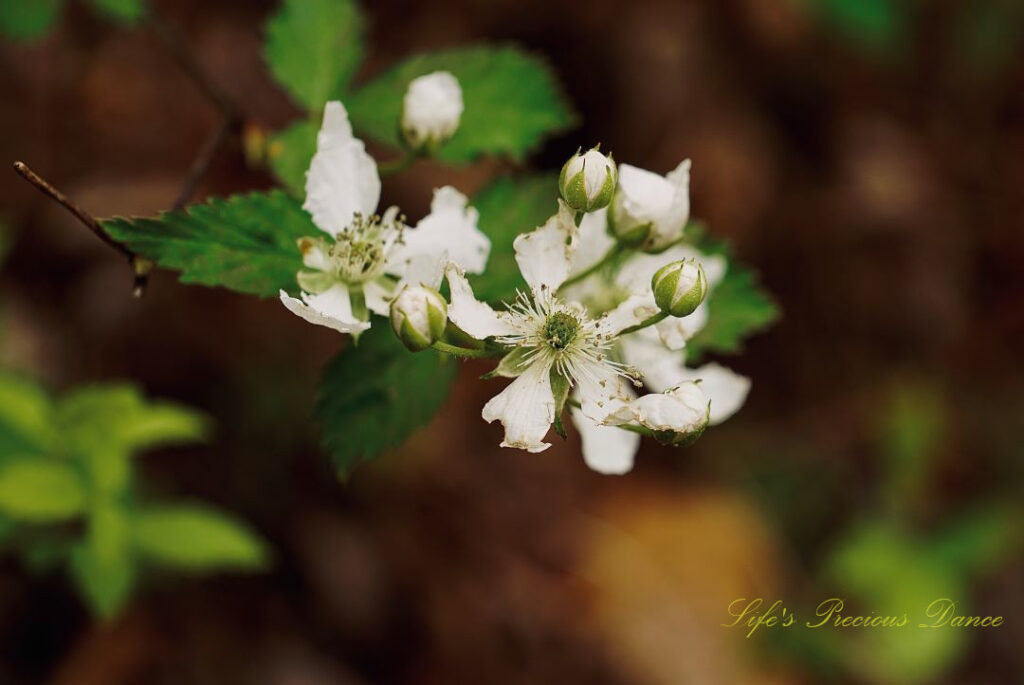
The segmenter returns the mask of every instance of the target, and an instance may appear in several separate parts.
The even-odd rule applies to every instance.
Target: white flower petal
[[[376,163],[365,150],[363,142],[353,137],[346,110],[340,102],[332,101],[325,106],[323,126],[318,135],[318,147],[307,174],[305,209],[309,212],[318,228],[332,235],[339,233],[349,225],[357,212],[367,217],[375,212],[380,196],[381,185]]]
[[[609,337],[617,335],[620,331],[643,322],[658,313],[659,309],[654,299],[653,292],[646,295],[632,295],[613,309],[602,315],[596,322],[597,331],[601,334]]]
[[[684,357],[681,352],[668,349],[660,340],[657,331],[653,328],[647,328],[619,339],[619,347],[624,362],[639,371],[646,386],[655,392],[661,392],[675,385],[684,378]]]
[[[575,371],[576,383],[573,394],[580,403],[582,413],[593,421],[603,422],[610,416],[618,414],[634,400],[636,395],[631,386],[631,382],[618,373],[609,364],[595,363],[577,364]]]
[[[690,211],[689,188],[691,161],[687,159],[680,163],[677,168],[667,175],[666,179],[674,188],[673,200],[668,212],[655,226],[662,243],[668,243],[680,237],[688,221]]]
[[[577,236],[577,232],[572,211],[559,199],[559,211],[542,226],[529,233],[519,235],[514,242],[515,257],[523,277],[535,294],[545,289],[553,293],[568,278]]]
[[[594,471],[608,475],[619,475],[627,473],[632,469],[635,455],[638,450],[641,440],[639,434],[613,426],[600,425],[589,419],[578,410],[572,409],[571,414],[572,421],[580,436],[584,461]]]
[[[686,342],[699,332],[707,324],[709,313],[706,299],[690,315],[683,317],[669,317],[658,323],[655,327],[663,344],[670,350],[681,350],[685,348]]]
[[[617,242],[607,231],[607,209],[605,208],[597,211],[585,214],[579,227],[577,245],[572,260],[570,276],[583,272],[604,258]]]
[[[515,329],[509,322],[507,316],[495,311],[488,305],[476,299],[463,271],[456,264],[449,264],[445,271],[450,290],[450,303],[448,309],[448,319],[471,336],[481,340],[491,336],[508,335],[514,333]]]
[[[363,291],[367,308],[374,313],[383,316],[388,316],[390,312],[390,302],[396,290],[385,282],[379,280],[366,282],[363,286]]]
[[[505,436],[501,446],[518,448],[533,452],[541,452],[551,445],[542,441],[554,421],[555,403],[550,382],[550,363],[537,362],[532,364],[514,381],[484,406],[482,416],[488,422],[499,419],[505,428]]]
[[[683,380],[700,380],[700,388],[710,401],[710,423],[714,425],[723,422],[737,412],[743,406],[751,386],[750,379],[716,363],[709,363],[695,369],[683,368],[679,378]]]
[[[416,227],[405,232],[403,238],[404,244],[397,246],[395,253],[396,259],[408,259],[416,255],[429,255],[439,257],[444,254],[469,273],[483,273],[490,251],[490,240],[477,227],[479,215],[476,209],[467,206],[467,197],[449,185],[435,190],[430,213],[419,222]]]
[[[369,322],[356,320],[353,315],[348,291],[345,285],[339,284],[316,296],[303,293],[303,300],[292,297],[282,290],[279,295],[282,302],[290,311],[311,323],[331,328],[343,333],[357,333],[367,330],[370,326]]]
[[[686,433],[697,429],[704,424],[708,409],[708,401],[698,383],[686,382],[664,393],[650,393],[634,401],[631,406],[634,421],[655,431],[671,431],[679,433]]]
[[[322,240],[308,237],[299,239],[298,244],[302,257],[303,265],[308,268],[320,271],[329,271],[331,267],[330,259],[327,254],[322,248],[324,244]]]

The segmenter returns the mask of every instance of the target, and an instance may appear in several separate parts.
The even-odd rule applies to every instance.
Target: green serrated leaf
[[[94,8],[109,19],[122,24],[129,25],[137,23],[146,14],[147,8],[144,0],[90,0]]]
[[[281,289],[294,291],[296,287],[295,275],[302,268],[301,257],[296,242],[300,237],[321,234],[298,201],[282,191],[233,196],[189,207],[185,212],[166,212],[155,218],[114,218],[100,222],[109,235],[129,248],[163,267],[181,271],[181,282],[225,287],[238,292],[265,297],[275,297]]]
[[[129,521],[123,509],[110,504],[99,505],[91,513],[88,531],[85,539],[74,546],[71,552],[71,570],[74,581],[95,615],[105,619],[114,616],[124,605],[133,589],[136,576],[134,560],[131,553]]]
[[[131,533],[135,548],[141,555],[155,562],[188,570],[207,571],[222,569],[258,569],[265,566],[268,556],[265,544],[250,528],[226,513],[206,506],[192,505],[168,505],[137,511],[131,519]]]
[[[49,32],[59,17],[64,5],[63,0],[0,0],[0,34],[16,40],[34,40],[42,37]]]
[[[270,136],[267,152],[269,165],[275,176],[296,198],[305,197],[305,185],[306,173],[316,149],[318,126],[311,121],[299,121],[285,129]]]
[[[414,430],[424,425],[433,417],[445,400],[458,370],[458,363],[429,351],[412,354],[402,346],[387,325],[376,325],[360,338],[358,345],[342,352],[328,365],[320,388],[316,414],[322,426],[323,441],[342,477],[354,466],[402,444]]]
[[[486,271],[481,275],[471,277],[475,295],[485,301],[511,300],[515,295],[516,290],[526,288],[514,257],[513,242],[517,235],[541,225],[557,210],[557,187],[555,174],[544,174],[500,178],[477,194],[472,203],[479,212],[479,227],[491,240],[491,251]]]
[[[284,0],[278,13],[271,18],[266,27],[267,36],[264,53],[271,72],[296,102],[308,111],[318,112],[328,100],[341,96],[360,63],[364,52],[364,20],[357,4],[351,0]]]
[[[440,70],[449,71],[459,79],[465,107],[458,132],[436,152],[440,159],[450,162],[468,162],[482,155],[501,155],[520,160],[546,137],[568,129],[576,119],[548,65],[540,58],[514,47],[477,46],[453,49],[411,57],[358,90],[346,103],[355,126],[368,136],[382,142],[399,145],[398,132],[403,100],[408,84],[416,77]]]
[[[19,520],[39,523],[64,520],[80,515],[84,509],[86,498],[80,476],[69,464],[56,461],[37,459],[17,459],[0,466],[0,512]]]

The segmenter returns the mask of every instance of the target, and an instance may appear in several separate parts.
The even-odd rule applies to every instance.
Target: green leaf
[[[358,345],[341,353],[328,365],[320,390],[316,412],[322,427],[324,445],[328,450],[340,475],[345,476],[356,463],[373,458],[385,450],[399,446],[417,429],[429,421],[445,401],[458,370],[458,363],[431,351],[411,353],[403,347],[386,324],[379,323],[360,338]]]
[[[364,18],[354,0],[284,0],[278,13],[271,18],[266,27],[267,36],[264,53],[272,74],[298,104],[310,111],[319,111],[327,101],[340,96],[358,67],[363,55]]]
[[[453,49],[411,57],[357,91],[346,103],[355,126],[368,136],[397,146],[402,104],[408,84],[416,77],[440,70],[451,72],[460,81],[465,107],[458,132],[436,153],[440,159],[450,162],[468,162],[482,155],[504,155],[519,160],[546,137],[566,130],[574,123],[575,117],[548,65],[540,58],[513,47],[478,46]]]
[[[267,152],[270,168],[279,181],[296,197],[304,197],[306,173],[316,149],[317,135],[318,130],[316,125],[309,121],[298,121],[287,128],[270,136]]]
[[[555,174],[501,177],[476,195],[472,204],[479,212],[479,227],[492,241],[491,251],[486,270],[483,274],[471,278],[475,296],[484,301],[512,300],[517,288],[526,289],[514,257],[513,242],[517,235],[541,225],[557,210],[557,183]]]
[[[50,397],[43,388],[34,382],[10,373],[0,371],[0,461],[5,455],[16,454],[43,454],[48,450],[54,439],[53,418],[53,404]]]
[[[238,292],[265,297],[275,297],[281,289],[295,291],[295,276],[302,266],[300,253],[296,242],[300,237],[321,234],[295,199],[282,191],[231,196],[192,206],[184,212],[167,212],[156,218],[115,218],[101,222],[109,235],[135,252],[152,260],[162,267],[181,271],[181,282],[225,287]]]
[[[147,8],[144,0],[91,0],[92,5],[97,11],[115,22],[127,25],[135,24],[146,14]]]
[[[71,552],[71,566],[72,576],[81,593],[95,614],[103,618],[111,618],[124,606],[135,584],[136,570],[131,551],[129,522],[124,511],[116,506],[106,505],[97,508],[92,513],[86,538],[74,546]]]
[[[74,517],[82,513],[85,505],[85,493],[79,474],[68,464],[56,461],[29,459],[19,459],[0,466],[0,512],[22,521],[41,522],[58,521]]]
[[[139,553],[155,562],[188,570],[207,571],[222,569],[258,569],[265,566],[268,555],[265,544],[249,527],[225,513],[205,506],[191,505],[169,505],[138,511],[131,520],[132,532],[135,547]]]
[[[708,238],[702,226],[698,225],[687,229],[693,243],[706,254],[721,254],[730,258],[724,279],[711,290],[708,301],[709,317],[707,325],[687,342],[686,352],[688,363],[695,363],[704,353],[736,353],[742,349],[742,341],[751,335],[770,326],[779,316],[779,311],[775,303],[758,283],[755,272],[741,264],[730,256],[728,245]]]
[[[62,0],[0,0],[0,33],[12,39],[29,41],[43,37],[53,26],[59,17],[64,4]]]
[[[66,444],[77,444],[89,449],[99,444],[129,451],[133,451],[167,445],[188,443],[200,440],[206,435],[208,422],[205,416],[189,408],[169,402],[151,402],[146,400],[138,388],[127,383],[79,387],[60,400],[57,412],[57,421]]]
[[[909,43],[912,14],[909,4],[899,0],[815,0],[819,14],[826,27],[839,37],[870,56],[879,57],[895,52]]]

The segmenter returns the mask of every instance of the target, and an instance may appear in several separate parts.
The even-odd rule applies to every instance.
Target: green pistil
[[[550,316],[547,322],[545,330],[545,337],[549,345],[556,350],[564,349],[572,343],[576,336],[579,328],[579,320],[574,316],[564,312],[556,312]]]

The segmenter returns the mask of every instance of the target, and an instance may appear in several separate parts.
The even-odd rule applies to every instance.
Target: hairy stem
[[[668,317],[668,312],[661,311],[636,325],[628,327],[619,332],[619,336],[635,332],[647,327],[658,323]]]
[[[486,349],[472,349],[462,347],[441,341],[437,341],[431,346],[435,349],[441,352],[465,358],[495,358],[503,356],[508,351],[502,350],[501,351]]]

